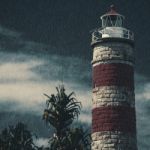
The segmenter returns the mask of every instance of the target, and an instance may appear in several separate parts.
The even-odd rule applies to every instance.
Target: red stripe
[[[124,86],[130,89],[133,89],[134,87],[134,74],[133,67],[127,64],[121,64],[117,63],[119,64],[113,63],[115,64],[100,64],[96,66],[93,67],[93,87],[105,86],[109,86],[113,85],[118,86]]]
[[[136,109],[129,107],[117,106],[115,107],[109,106],[107,107],[102,107],[96,108],[92,110],[92,132],[107,131],[119,131],[130,132],[135,133],[136,131],[135,127],[136,127],[135,110]]]

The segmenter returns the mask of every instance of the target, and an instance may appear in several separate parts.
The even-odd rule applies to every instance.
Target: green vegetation
[[[0,135],[0,150],[36,150],[36,147],[33,142],[33,136],[23,123],[19,123],[15,126],[10,126],[7,128],[3,129]]]
[[[6,128],[1,132],[0,137],[0,150],[90,150],[90,136],[88,132],[84,131],[82,127],[73,127],[73,123],[78,117],[80,113],[81,109],[81,103],[75,98],[75,94],[73,92],[68,95],[65,92],[65,88],[62,86],[56,88],[57,92],[57,94],[56,95],[52,94],[51,96],[44,94],[47,98],[46,104],[46,108],[44,111],[43,115],[43,119],[51,129],[51,125],[55,129],[54,132],[53,136],[49,138],[49,145],[47,148],[41,147],[37,147],[34,143],[33,136],[23,123],[18,123],[15,127],[13,126],[9,126],[9,128]]]

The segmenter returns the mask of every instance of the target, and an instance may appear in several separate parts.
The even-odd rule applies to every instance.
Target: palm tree
[[[73,92],[68,95],[66,95],[65,90],[63,86],[62,86],[58,88],[57,89],[57,95],[52,94],[51,97],[46,94],[44,94],[48,99],[46,103],[47,107],[48,108],[44,110],[44,113],[43,118],[56,129],[56,133],[58,137],[62,137],[61,136],[65,130],[66,130],[69,125],[71,125],[74,119],[77,118],[80,113],[81,105],[81,103],[77,101],[75,97],[73,96],[74,94]]]
[[[83,130],[84,129],[75,128],[77,129],[71,129],[71,125],[75,119],[77,119],[80,113],[81,107],[81,103],[76,100],[74,92],[73,92],[68,95],[65,93],[65,89],[64,86],[56,87],[57,93],[56,95],[52,94],[53,95],[49,96],[47,94],[43,94],[49,99],[47,99],[46,104],[46,108],[44,111],[43,118],[48,124],[53,126],[55,128],[55,132],[52,138],[50,138],[50,150],[77,150],[88,149],[89,141],[87,137],[88,137]],[[88,145],[87,143],[88,140]]]
[[[19,122],[15,127],[13,126],[9,126],[8,130],[7,128],[3,130],[0,136],[0,141],[2,144],[0,146],[0,150],[35,150],[36,148],[36,147],[33,142],[33,137],[31,133],[27,130],[25,125],[24,124]]]

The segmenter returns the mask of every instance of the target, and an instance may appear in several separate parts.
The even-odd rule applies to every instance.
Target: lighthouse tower
[[[101,17],[102,23],[102,27],[93,31],[92,35],[92,39],[93,57],[92,63],[93,71],[93,93],[92,122],[92,150],[137,150],[136,135],[136,126],[135,105],[134,82],[134,37],[133,33],[124,27],[124,23],[125,17],[122,15],[116,12],[114,6],[111,6],[109,11]]]

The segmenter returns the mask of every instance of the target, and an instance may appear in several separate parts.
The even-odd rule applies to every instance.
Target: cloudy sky
[[[116,5],[118,11],[126,16],[126,26],[135,33],[136,54],[135,52],[136,60],[135,73],[137,122],[138,140],[139,149],[146,150],[150,147],[150,74],[150,37],[149,39],[150,31],[150,8],[149,10],[150,2],[148,1],[134,0],[135,1],[127,0],[124,1],[116,0],[91,0],[23,0],[1,0],[0,3],[0,129],[1,129],[10,124],[14,124],[18,121],[23,121],[35,132],[39,135],[40,139],[37,143],[46,143],[45,139],[51,131],[49,130],[41,119],[42,112],[45,106],[45,98],[42,93],[50,94],[55,92],[55,87],[62,83],[62,79],[68,93],[72,91],[75,91],[77,98],[83,103],[82,113],[79,119],[83,122],[89,124],[91,123],[91,67],[92,51],[90,47],[91,36],[90,31],[95,28],[100,26],[100,22],[99,17],[104,13],[112,3]]]

